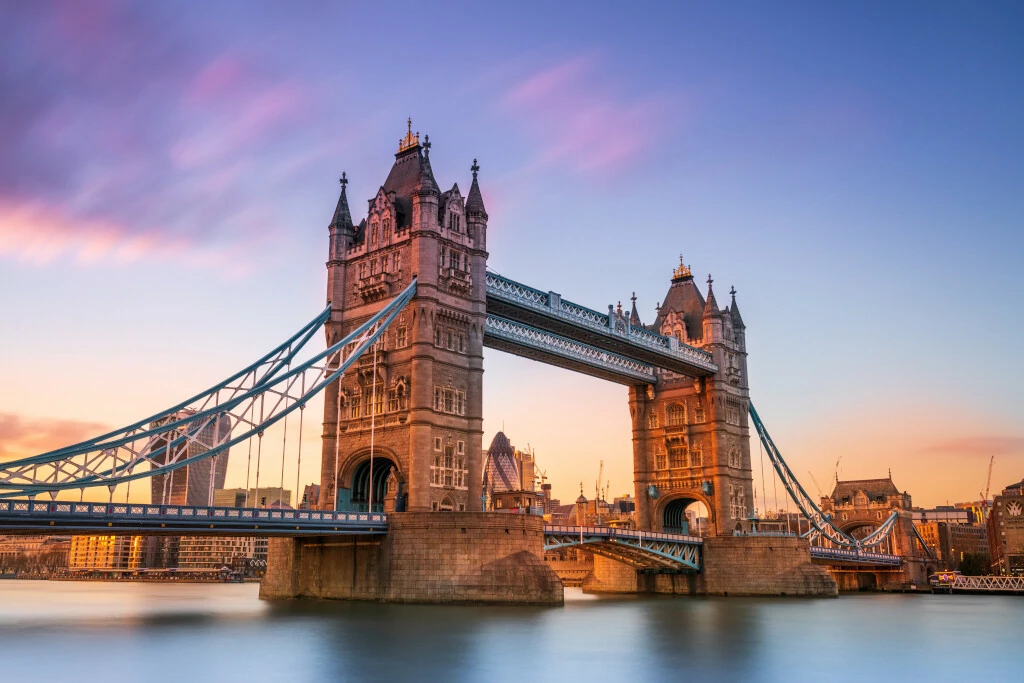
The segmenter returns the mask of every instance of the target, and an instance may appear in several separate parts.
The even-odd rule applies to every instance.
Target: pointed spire
[[[745,328],[745,325],[741,317],[736,301],[736,292],[735,287],[731,287],[730,293],[732,298],[729,310],[732,316],[734,327],[741,329]]]
[[[429,158],[429,151],[432,144],[429,140],[429,135],[425,135],[422,147],[423,151],[420,180],[420,189],[430,189],[439,194],[440,190],[433,175],[432,169]]]
[[[630,325],[634,327],[641,327],[642,323],[639,316],[636,305],[637,298],[635,292],[633,292],[631,298],[632,304],[632,308],[630,316]]]
[[[352,230],[353,226],[351,215],[348,204],[346,192],[346,187],[348,183],[347,177],[345,171],[339,180],[341,187],[340,195],[334,216],[329,228],[337,228],[343,230]]]
[[[467,214],[476,213],[480,214],[486,219],[487,215],[477,179],[477,175],[480,168],[476,159],[474,159],[471,169],[473,178],[465,206]]]
[[[707,277],[708,291],[703,314],[706,317],[717,317],[721,315],[721,312],[718,307],[717,302],[715,299],[712,287],[713,280],[710,274]]]

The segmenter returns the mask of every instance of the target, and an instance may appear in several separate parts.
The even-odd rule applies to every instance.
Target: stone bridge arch
[[[710,497],[698,490],[684,490],[680,491],[673,491],[659,496],[654,507],[654,531],[672,533],[670,526],[666,524],[666,512],[671,516],[677,511],[684,513],[686,508],[695,503],[701,503],[706,509],[708,516],[708,529],[712,530],[717,528],[717,521],[715,508]],[[695,529],[690,531],[695,534]]]
[[[403,501],[408,492],[397,454],[389,448],[375,447],[373,451],[372,477],[370,463],[370,447],[355,450],[340,465],[337,480],[340,484],[336,509],[365,511],[369,504],[369,488],[373,487],[373,506],[375,511],[382,511],[385,500],[388,495],[388,479],[393,469],[397,483],[397,490],[391,492],[399,508],[404,509]]]

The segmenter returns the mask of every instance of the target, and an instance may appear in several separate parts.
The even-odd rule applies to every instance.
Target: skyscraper
[[[212,491],[224,488],[229,448],[214,456],[202,459],[166,474],[155,475],[151,479],[151,502],[155,504],[190,505],[204,506],[212,504]],[[155,463],[165,464],[187,448],[187,459],[195,458],[230,439],[231,419],[223,414],[213,419],[207,418],[192,424],[187,423],[154,442],[153,451],[164,449],[169,438],[171,442],[170,454],[166,449],[152,458]],[[181,411],[153,423],[150,427],[156,427],[174,420],[183,420],[195,413],[191,411]]]

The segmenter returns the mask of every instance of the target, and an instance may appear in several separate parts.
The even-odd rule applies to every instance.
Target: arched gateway
[[[345,175],[329,232],[328,299],[332,308],[327,342],[335,342],[374,314],[416,277],[416,295],[387,331],[375,352],[360,357],[357,369],[326,390],[322,462],[321,509],[356,508],[369,502],[362,480],[348,476],[372,446],[390,454],[400,508],[409,511],[480,511],[482,474],[482,353],[485,345],[629,385],[638,525],[643,529],[677,528],[686,506],[671,500],[699,500],[707,506],[712,533],[732,532],[751,513],[753,496],[747,426],[748,394],[744,325],[733,295],[730,305],[719,310],[709,276],[706,297],[696,286],[689,267],[679,263],[654,323],[643,325],[634,304],[629,315],[610,307],[607,315],[562,300],[558,294],[542,292],[486,272],[487,219],[474,160],[471,185],[465,199],[457,183],[442,193],[431,170],[428,138],[422,145],[409,126],[388,176],[368,204],[368,215],[356,225],[349,209]],[[374,507],[378,488],[387,484],[374,475]]]

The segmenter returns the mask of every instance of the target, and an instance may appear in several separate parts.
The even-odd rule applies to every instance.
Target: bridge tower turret
[[[745,524],[754,507],[747,416],[749,393],[746,369],[745,329],[734,298],[729,308],[719,309],[709,275],[706,299],[695,285],[690,267],[681,260],[651,330],[711,353],[718,370],[713,374],[696,378],[661,370],[654,385],[630,390],[630,406],[633,418],[634,465],[638,522],[644,530],[678,530],[686,519],[685,507],[699,501],[708,508],[711,534],[728,534]]]
[[[396,511],[455,511],[480,509],[482,454],[482,345],[485,314],[486,216],[474,166],[469,202],[464,201],[457,185],[441,193],[431,168],[429,136],[421,143],[410,122],[387,178],[368,204],[367,217],[353,227],[344,187],[331,227],[331,259],[328,263],[328,296],[333,306],[328,341],[340,339],[375,313],[417,277],[417,294],[383,337],[378,347],[375,375],[373,354],[367,352],[344,378],[325,392],[322,464],[321,509],[364,510],[371,502],[375,510],[381,509],[386,495]],[[373,468],[369,464],[373,432]]]

